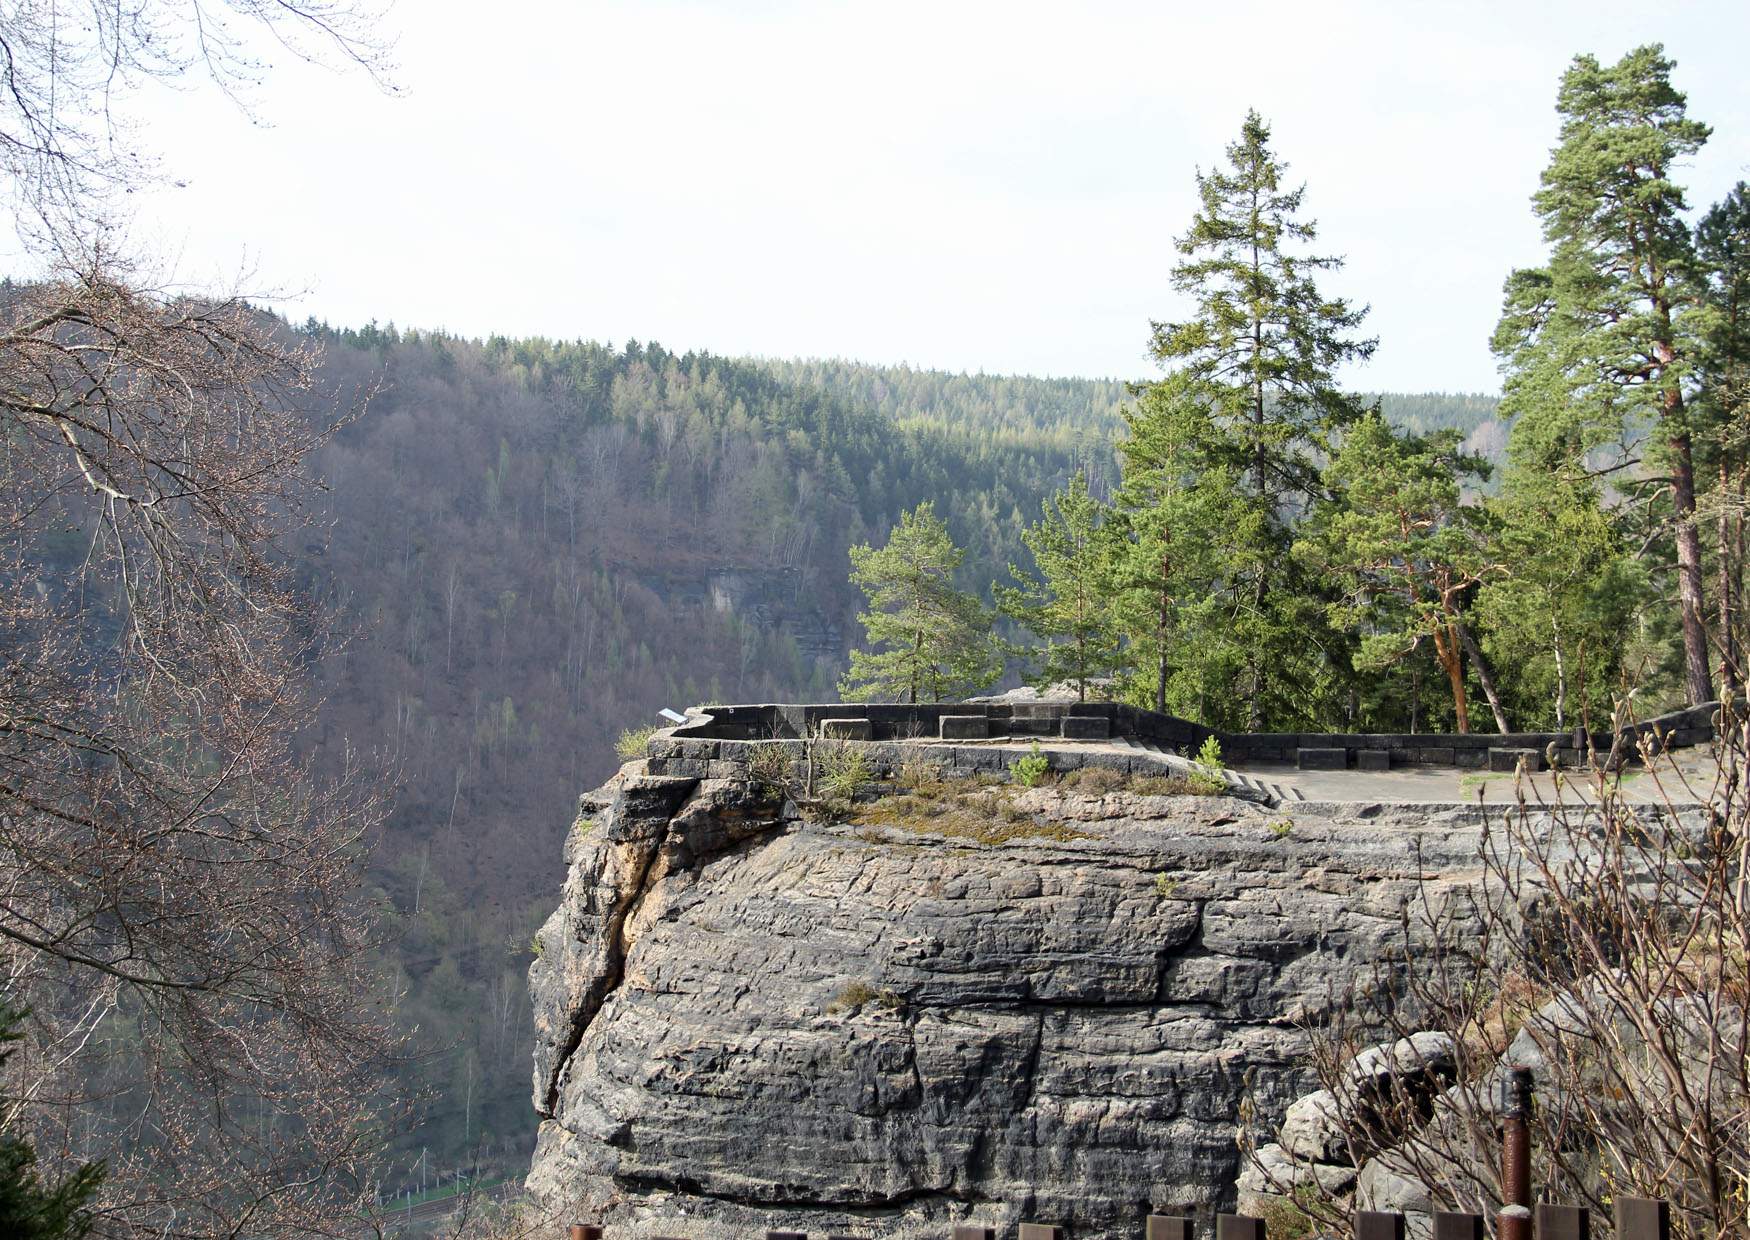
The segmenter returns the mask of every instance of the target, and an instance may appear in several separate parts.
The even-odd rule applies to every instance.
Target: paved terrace
[[[939,751],[944,765],[971,770],[1003,771],[1038,743],[1059,771],[1091,765],[1183,775],[1193,769],[1189,757],[1209,734],[1219,738],[1235,794],[1272,804],[1319,803],[1512,804],[1522,795],[1534,802],[1593,800],[1596,782],[1584,762],[1581,735],[1220,734],[1171,716],[1105,703],[980,704],[911,707],[881,704],[766,705],[719,707],[689,712],[689,722],[666,732],[679,746],[661,750],[671,761],[722,756],[745,741],[792,740],[814,735]],[[1618,738],[1607,732],[1591,737],[1600,756],[1615,750],[1624,760],[1614,778],[1620,795],[1633,803],[1706,802],[1719,774],[1713,739],[1718,707],[1711,705],[1635,725]],[[1649,768],[1638,761],[1642,744],[1660,754]],[[1548,769],[1552,754],[1561,773]]]

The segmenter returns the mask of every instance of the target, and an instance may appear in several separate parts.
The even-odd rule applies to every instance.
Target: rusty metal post
[[[1437,1211],[1433,1215],[1432,1240],[1485,1240],[1485,1218],[1479,1214]]]
[[[574,1223],[568,1227],[568,1240],[601,1240],[604,1230],[599,1226]]]
[[[1665,1200],[1624,1197],[1617,1197],[1615,1203],[1616,1240],[1670,1240],[1670,1206]]]
[[[1355,1240],[1405,1240],[1406,1230],[1405,1215],[1397,1212],[1357,1211],[1354,1217]]]
[[[1266,1229],[1264,1220],[1242,1215],[1218,1214],[1216,1226],[1216,1240],[1266,1240]]]
[[[1522,1068],[1512,1070],[1506,1086],[1507,1094],[1503,1111],[1502,1192],[1503,1205],[1498,1217],[1497,1240],[1533,1240],[1532,1196],[1530,1154],[1530,1124],[1532,1101],[1532,1073]]]
[[[1194,1228],[1193,1220],[1188,1217],[1149,1214],[1146,1219],[1144,1240],[1193,1240]]]

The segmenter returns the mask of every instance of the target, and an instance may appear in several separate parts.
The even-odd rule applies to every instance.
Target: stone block
[[[1488,762],[1488,752],[1486,748],[1454,748],[1454,765],[1467,769],[1485,769]]]
[[[1456,765],[1455,750],[1448,746],[1423,746],[1414,751],[1417,762],[1429,765],[1451,766]]]
[[[944,715],[940,717],[938,734],[941,740],[956,740],[987,739],[989,735],[989,722],[988,717],[981,715]]]
[[[1542,752],[1536,749],[1495,747],[1487,751],[1488,769],[1493,772],[1515,772],[1522,761],[1528,771],[1537,771],[1543,769],[1544,763]]]
[[[1338,747],[1302,747],[1296,750],[1296,764],[1298,769],[1308,770],[1347,769],[1347,749]]]
[[[1708,727],[1684,727],[1669,733],[1668,744],[1674,747],[1684,747],[1705,744],[1713,739],[1713,730]]]
[[[1379,749],[1359,749],[1356,753],[1356,769],[1366,771],[1385,771],[1391,768],[1391,754],[1389,750]]]
[[[1065,739],[1086,740],[1103,740],[1111,737],[1111,721],[1106,717],[1069,715],[1062,718],[1062,735]]]
[[[819,735],[824,739],[868,741],[873,740],[873,722],[866,718],[824,718],[819,722]]]

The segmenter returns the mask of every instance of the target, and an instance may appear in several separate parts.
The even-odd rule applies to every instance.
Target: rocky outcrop
[[[1132,1232],[1147,1208],[1205,1211],[1232,1203],[1240,1164],[1234,1126],[1249,1075],[1261,1118],[1272,1122],[1312,1083],[1297,1024],[1371,978],[1384,946],[1397,940],[1399,907],[1423,877],[1440,893],[1475,880],[1476,812],[1462,807],[1298,807],[1287,813],[1231,798],[1029,791],[1011,797],[1001,843],[931,835],[929,821],[872,827],[816,825],[745,780],[648,776],[635,763],[589,799],[566,848],[568,874],[560,907],[542,930],[531,978],[538,1040],[533,1100],[543,1119],[529,1187],[548,1202],[620,1224],[716,1220],[737,1227],[789,1226],[814,1232],[971,1218],[999,1225],[1030,1216],[1073,1225],[1079,1238]]]

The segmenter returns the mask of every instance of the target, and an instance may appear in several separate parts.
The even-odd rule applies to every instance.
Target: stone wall
[[[991,739],[1023,739],[1064,735],[1066,717],[1107,719],[1112,736],[1146,742],[1183,755],[1193,754],[1208,736],[1215,735],[1228,762],[1294,762],[1302,749],[1342,750],[1346,767],[1362,764],[1361,753],[1384,754],[1387,765],[1429,765],[1486,768],[1492,751],[1527,753],[1536,767],[1551,754],[1565,766],[1577,767],[1588,759],[1587,740],[1600,758],[1616,753],[1621,760],[1635,761],[1643,742],[1658,750],[1708,743],[1714,738],[1718,703],[1711,703],[1633,724],[1619,732],[1554,732],[1445,734],[1225,733],[1171,716],[1120,703],[962,703],[909,705],[888,703],[760,704],[709,707],[699,722],[673,729],[676,739],[745,740],[795,739],[817,734],[823,720],[852,718],[870,721],[872,739],[884,741],[938,737],[943,716],[982,716]]]

